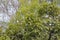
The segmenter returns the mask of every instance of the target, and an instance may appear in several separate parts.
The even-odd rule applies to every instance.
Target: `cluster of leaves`
[[[1,40],[60,40],[59,37],[60,37],[60,18],[59,18],[60,16],[59,15],[60,15],[60,12],[59,11],[60,11],[60,9],[53,3],[42,2],[42,3],[39,3],[39,1],[38,0],[31,0],[31,2],[30,3],[27,2],[27,0],[24,1],[24,0],[20,0],[20,3],[21,4],[19,9],[16,14],[15,14],[11,21],[10,21],[10,23],[9,23],[9,28],[6,31],[4,36],[0,36]],[[6,35],[8,35],[6,36]],[[5,37],[7,37],[5,38]],[[4,38],[4,39],[3,39]],[[6,39],[7,38],[7,39]]]

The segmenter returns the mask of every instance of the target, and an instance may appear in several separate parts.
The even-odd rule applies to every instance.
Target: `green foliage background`
[[[59,7],[57,7],[57,5],[55,4],[55,2],[48,3],[48,2],[42,1],[40,2],[39,0],[31,0],[31,2],[29,3],[28,0],[19,0],[20,3],[20,6],[17,12],[16,12],[16,14],[11,18],[10,23],[9,22],[8,29],[6,29],[6,32],[0,35],[0,40],[60,40],[60,12],[59,11],[60,11],[60,8]],[[52,36],[50,37],[50,36]],[[51,34],[51,35],[50,35]],[[50,39],[49,39],[50,38]]]

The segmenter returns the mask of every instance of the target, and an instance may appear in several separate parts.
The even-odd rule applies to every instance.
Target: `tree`
[[[20,0],[20,4],[21,4],[19,9],[12,19],[9,24],[9,28],[6,30],[6,34],[10,37],[11,40],[59,40],[60,35],[59,37],[60,31],[60,26],[59,28],[60,24],[60,17],[59,19],[60,15],[60,11],[59,13],[60,9],[60,8],[59,8],[54,4],[56,3],[51,2],[53,3],[49,3],[45,2],[39,3],[39,1],[37,0],[31,0],[30,4],[28,1],[28,0],[23,1],[25,0]]]

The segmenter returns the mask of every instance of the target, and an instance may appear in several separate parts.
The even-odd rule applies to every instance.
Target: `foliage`
[[[10,40],[10,36],[9,38],[6,34],[0,34],[0,40]]]
[[[48,3],[43,1],[42,3],[38,3],[40,2],[37,0],[31,0],[30,4],[29,2],[28,4],[28,0],[24,1],[25,0],[20,0],[20,6],[18,10],[14,16],[11,20],[8,26],[10,27],[7,29],[5,34],[10,38],[7,40],[59,40],[60,34],[60,17],[59,19],[60,15],[59,17],[60,13],[60,11],[59,13],[60,9],[56,6],[56,4],[52,2],[53,3]],[[0,38],[3,40],[2,37]],[[4,35],[3,37],[5,37]]]

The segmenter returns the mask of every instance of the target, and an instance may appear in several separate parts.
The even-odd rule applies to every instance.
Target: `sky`
[[[0,21],[8,22],[10,20],[10,16],[16,13],[16,11],[18,8],[18,0],[0,0]]]

